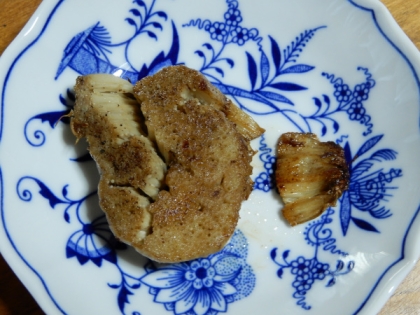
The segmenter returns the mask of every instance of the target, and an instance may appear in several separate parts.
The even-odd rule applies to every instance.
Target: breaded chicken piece
[[[320,142],[315,134],[309,133],[284,133],[279,140],[277,150],[276,181],[277,187],[284,204],[282,212],[286,220],[293,226],[308,221],[317,217],[323,213],[328,207],[335,206],[337,200],[348,187],[349,183],[349,170],[344,155],[344,150],[338,145],[333,142]]]
[[[137,83],[134,90],[140,105],[133,99],[131,83],[108,75],[92,75],[79,78],[75,87],[76,102],[70,127],[77,138],[86,137],[89,144],[90,152],[98,165],[101,175],[98,191],[101,206],[116,237],[128,244],[147,257],[160,262],[179,262],[207,256],[223,248],[233,233],[236,226],[242,201],[247,199],[252,189],[250,161],[254,153],[249,144],[249,139],[259,136],[263,131],[248,115],[236,114],[236,110],[230,108],[230,102],[219,92],[214,89],[203,76],[195,71],[185,71],[184,66],[167,68]],[[147,132],[143,122],[144,115]]]

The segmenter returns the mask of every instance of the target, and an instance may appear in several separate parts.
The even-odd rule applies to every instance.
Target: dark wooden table
[[[31,315],[37,315],[44,314],[37,304],[1,256],[0,257],[0,315],[16,315],[20,314]],[[27,21],[41,2],[41,0],[0,0],[0,55],[23,27]],[[406,279],[397,289],[380,313],[380,315],[420,314],[420,261]],[[420,47],[420,0],[383,0],[382,2],[387,6],[398,23],[419,49]]]

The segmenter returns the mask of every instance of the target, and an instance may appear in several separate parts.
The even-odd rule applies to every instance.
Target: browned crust
[[[156,201],[150,206],[149,210],[153,217],[152,224],[152,231],[139,246],[141,252],[148,256],[152,255],[161,261],[174,260],[183,260],[206,256],[219,250],[224,246],[233,233],[239,218],[239,212],[242,200],[247,199],[252,189],[252,182],[250,178],[252,171],[250,164],[253,153],[249,146],[249,142],[237,131],[236,126],[224,112],[219,110],[217,95],[210,94],[208,82],[202,75],[185,67],[168,67],[155,75],[144,79],[136,84],[134,91],[143,112],[148,130],[155,140],[169,167],[165,182],[169,190],[160,192]],[[198,91],[209,94],[203,99]]]
[[[344,151],[340,146],[333,142],[320,142],[315,134],[309,133],[284,133],[279,140],[277,150],[276,177],[276,182],[278,190],[285,204],[282,210],[283,215],[288,222],[292,225],[296,225],[307,221],[317,217],[330,206],[335,206],[337,200],[348,187],[349,183],[349,169],[344,155]]]
[[[231,237],[238,221],[242,201],[248,198],[253,186],[250,176],[253,170],[250,164],[253,154],[249,141],[264,132],[251,118],[236,107],[198,72],[181,66],[167,68],[138,82],[133,91],[139,103],[132,99],[130,87],[123,84],[117,92],[117,98],[124,98],[124,111],[117,107],[114,111],[96,102],[95,87],[90,85],[90,76],[79,77],[75,88],[76,102],[70,127],[77,138],[87,137],[90,152],[98,165],[101,175],[98,191],[101,206],[116,237],[129,244],[146,256],[158,262],[179,262],[207,256],[221,249]],[[164,178],[159,175],[162,171],[162,161],[158,154],[162,157],[169,168]],[[150,188],[150,178],[155,181],[158,193]],[[115,119],[122,120],[120,112],[124,113],[123,123],[116,124]],[[124,118],[133,115],[133,121]],[[145,122],[139,119],[144,116]]]

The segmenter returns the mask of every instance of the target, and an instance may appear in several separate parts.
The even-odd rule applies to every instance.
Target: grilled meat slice
[[[293,226],[308,221],[317,217],[330,206],[335,206],[337,200],[348,187],[349,183],[349,170],[344,155],[343,149],[338,145],[333,142],[320,142],[315,134],[309,133],[284,133],[279,140],[277,150],[277,166],[275,175],[277,187],[284,204],[282,212],[286,220]]]
[[[163,69],[153,76],[147,77],[136,83],[134,92],[144,115],[149,137],[155,141],[169,168],[166,177],[167,191],[161,191],[155,202],[151,204],[149,210],[152,215],[152,231],[139,246],[141,251],[147,256],[163,261],[175,260],[179,261],[206,256],[221,249],[230,238],[237,224],[242,201],[247,199],[252,189],[250,162],[254,153],[249,144],[248,137],[256,137],[261,131],[254,133],[256,129],[261,130],[250,118],[244,119],[242,115],[233,115],[233,110],[223,111],[230,106],[225,97],[215,90],[200,73],[182,66],[176,66]],[[237,123],[242,122],[241,129],[231,119]]]

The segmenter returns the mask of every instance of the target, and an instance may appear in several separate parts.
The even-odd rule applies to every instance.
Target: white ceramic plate
[[[1,252],[44,310],[50,314],[244,314],[370,314],[378,312],[389,296],[415,263],[420,251],[418,210],[420,197],[419,80],[420,60],[418,51],[408,40],[379,1],[311,0],[288,1],[180,0],[80,0],[64,1],[46,0],[0,60],[1,113],[0,130],[1,150]],[[86,145],[76,145],[66,120],[57,120],[69,111],[73,103],[72,87],[78,75],[96,72],[108,72],[134,81],[165,66],[182,63],[201,71],[268,131],[252,144],[259,152],[253,161],[255,190],[243,205],[237,231],[224,250],[208,258],[182,264],[158,266],[113,239],[97,203],[96,190],[98,175],[94,163],[86,158]],[[351,184],[336,206],[314,221],[292,228],[285,223],[280,214],[282,204],[271,182],[276,142],[280,134],[288,131],[314,132],[323,140],[332,140],[342,145],[351,164]]]

